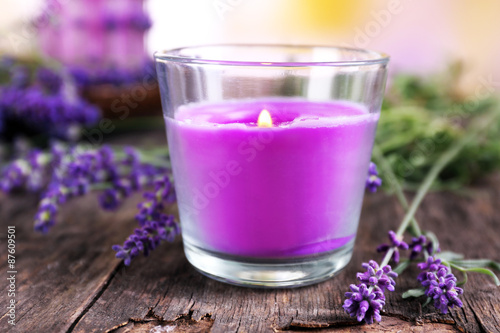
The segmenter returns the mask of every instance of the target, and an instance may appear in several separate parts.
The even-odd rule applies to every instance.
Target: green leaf
[[[457,282],[457,286],[461,286],[465,285],[468,281],[468,277],[467,272],[462,272],[464,279],[464,280]]]
[[[451,260],[452,262],[453,263],[459,266],[466,268],[491,268],[495,270],[500,271],[500,263],[487,259],[463,259],[461,260]]]
[[[420,297],[424,295],[425,293],[425,289],[423,288],[418,288],[414,289],[410,289],[405,292],[402,294],[402,298],[405,299],[411,297]]]
[[[424,304],[423,302],[422,308],[425,308],[432,300],[431,296],[430,298],[429,296]]]
[[[444,251],[439,253],[438,254],[437,252],[436,257],[442,260],[449,261],[451,261],[460,260],[464,258],[464,255],[462,254],[449,251]]]
[[[404,261],[402,261],[398,266],[393,269],[393,271],[399,275],[410,265],[410,261],[408,260]]]
[[[466,272],[474,272],[487,275],[491,277],[493,279],[496,286],[500,286],[500,281],[496,275],[490,270],[485,268],[481,268],[477,267],[479,268],[468,268],[463,270]]]

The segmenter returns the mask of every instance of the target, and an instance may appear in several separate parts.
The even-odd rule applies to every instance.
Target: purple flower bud
[[[409,246],[408,244],[403,241],[402,237],[398,237],[395,232],[391,230],[388,234],[389,234],[389,237],[391,244],[383,244],[377,247],[377,252],[386,252],[390,249],[394,249],[394,251],[391,259],[396,263],[398,263],[400,258],[399,250],[408,250]]]
[[[366,188],[372,193],[377,191],[378,187],[380,187],[382,183],[382,180],[378,176],[377,166],[372,162],[370,162],[368,173],[368,176],[366,182]]]
[[[11,80],[10,84],[12,87],[19,88],[23,89],[28,87],[30,83],[30,74],[28,68],[27,68],[23,66],[18,66],[20,67],[14,67],[11,73]]]
[[[432,256],[435,252],[439,252],[439,248],[434,248],[434,243],[431,241],[427,242],[427,238],[424,235],[420,235],[422,236],[412,238],[412,241],[409,245],[409,246],[411,250],[410,256],[410,260],[412,260],[417,259],[419,255],[425,252],[426,253],[430,256]]]
[[[151,18],[150,20],[149,16],[143,13],[138,13],[130,17],[129,22],[130,20],[130,26],[134,29],[141,31],[144,31],[149,29],[152,25]]]
[[[385,290],[394,291],[395,282],[394,279],[398,276],[397,273],[393,272],[390,266],[388,264],[381,269],[375,261],[372,260],[367,263],[363,263],[362,267],[366,269],[366,272],[362,273],[357,273],[357,279],[368,286],[378,286],[383,293]]]
[[[0,181],[0,189],[5,192],[9,192],[16,188],[22,187],[25,183],[29,175],[31,168],[28,163],[24,160],[16,160],[5,167],[2,172],[2,177]]]
[[[119,205],[122,199],[118,191],[114,189],[107,189],[100,195],[99,200],[100,205],[103,209],[108,210],[112,210],[116,209]]]
[[[36,74],[36,78],[39,84],[45,89],[46,89],[49,94],[54,94],[59,93],[63,84],[62,77],[54,71],[47,68],[39,68]]]
[[[47,233],[51,227],[55,224],[55,218],[58,210],[56,204],[48,200],[46,202],[42,202],[37,213],[35,217],[35,222],[34,226],[36,231],[43,233]]]

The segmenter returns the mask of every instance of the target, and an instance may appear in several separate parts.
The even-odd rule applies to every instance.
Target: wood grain
[[[373,251],[377,244],[386,240],[387,230],[397,227],[404,213],[393,197],[379,193],[366,195],[354,256],[347,268],[334,278],[317,285],[295,289],[266,290],[235,287],[206,278],[192,268],[184,256],[181,241],[163,245],[148,258],[138,257],[130,267],[123,266],[115,257],[110,245],[121,243],[134,228],[135,205],[140,196],[132,197],[123,208],[112,214],[99,209],[95,195],[69,202],[60,215],[61,222],[47,236],[33,233],[32,218],[36,209],[36,197],[21,194],[10,197],[0,196],[0,270],[2,278],[0,282],[0,331],[25,332],[290,332],[297,331],[346,332],[500,332],[500,290],[487,277],[471,274],[463,297],[464,307],[443,315],[437,314],[431,306],[422,309],[419,299],[401,299],[401,291],[418,286],[416,269],[406,271],[397,281],[397,292],[389,294],[382,323],[370,326],[360,325],[342,311],[343,296],[364,261],[381,258]],[[488,257],[500,261],[500,175],[495,175],[463,195],[448,193],[432,193],[425,200],[417,216],[423,226],[439,235],[443,249],[467,253],[468,258]],[[17,300],[16,327],[8,326],[5,311],[7,304],[5,275],[6,269],[6,231],[8,225],[16,225],[17,247]]]

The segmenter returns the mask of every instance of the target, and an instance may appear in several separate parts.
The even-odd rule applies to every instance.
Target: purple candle
[[[388,56],[373,51],[330,47],[254,45],[213,45],[183,48],[155,54],[156,62],[181,223],[185,255],[191,264],[204,274],[232,284],[272,287],[298,286],[319,282],[332,276],[346,266],[351,257],[359,220],[368,168],[383,94]]]
[[[370,114],[363,107],[350,103],[320,103],[291,99],[265,100],[196,106],[180,109],[175,119],[166,118],[167,129],[185,242],[212,251],[237,256],[274,258],[295,257],[332,251],[352,241],[356,232],[378,114]],[[273,122],[258,123],[259,115],[268,111]]]

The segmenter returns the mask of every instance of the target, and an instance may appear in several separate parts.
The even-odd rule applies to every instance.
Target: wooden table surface
[[[135,228],[134,214],[141,195],[130,198],[118,212],[104,212],[99,208],[95,194],[68,202],[59,215],[59,222],[47,236],[33,232],[33,217],[36,211],[37,197],[20,193],[9,197],[0,194],[0,291],[0,332],[280,332],[306,331],[375,332],[500,332],[500,288],[496,288],[488,277],[470,274],[463,298],[464,307],[443,315],[436,314],[431,306],[423,309],[418,299],[401,299],[401,291],[419,286],[415,279],[418,269],[407,270],[397,281],[397,292],[388,294],[382,322],[371,326],[361,325],[344,313],[342,306],[344,295],[363,262],[373,258],[380,260],[373,248],[385,240],[387,231],[397,227],[404,213],[394,198],[382,193],[366,193],[354,255],[347,268],[334,278],[320,284],[296,289],[266,290],[236,287],[214,281],[199,274],[187,261],[183,253],[181,240],[160,246],[149,258],[139,257],[127,268],[115,258],[111,246],[122,242]],[[448,193],[431,193],[425,200],[417,215],[423,227],[438,233],[443,249],[467,253],[468,258],[488,257],[500,262],[500,175],[494,175],[463,195]],[[16,326],[8,325],[7,243],[7,226],[16,226]],[[165,141],[162,133],[147,135],[140,133],[113,140],[121,142],[153,142],[158,145]]]

